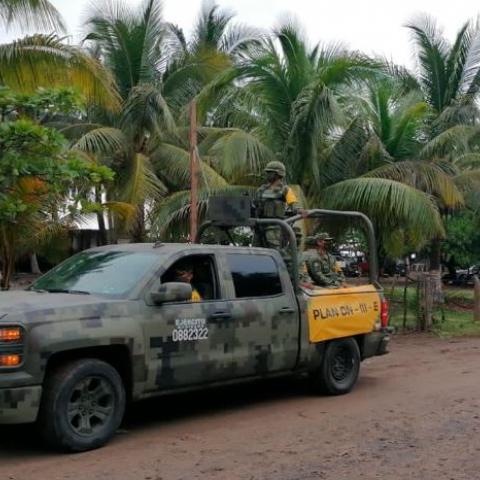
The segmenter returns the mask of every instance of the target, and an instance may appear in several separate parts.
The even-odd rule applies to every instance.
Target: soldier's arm
[[[308,273],[316,285],[321,286],[327,286],[331,284],[331,280],[328,275],[323,274],[320,262],[313,260],[308,260],[306,261]]]

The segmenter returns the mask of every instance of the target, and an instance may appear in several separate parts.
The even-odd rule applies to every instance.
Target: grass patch
[[[444,288],[445,302],[442,308],[436,308],[434,311],[434,322],[432,332],[442,337],[467,336],[480,336],[480,322],[474,322],[473,317],[473,310],[474,294],[473,289],[454,288]],[[406,297],[406,322],[404,318],[405,313],[404,290],[403,286],[397,286],[393,291],[388,285],[385,289],[385,294],[389,301],[390,305],[390,324],[400,331],[406,330],[411,331],[416,329],[418,324],[418,305],[419,299],[416,285],[412,285],[407,288]]]

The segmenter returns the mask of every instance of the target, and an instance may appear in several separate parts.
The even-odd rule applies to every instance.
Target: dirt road
[[[123,429],[107,447],[96,451],[73,455],[52,454],[33,439],[31,428],[8,427],[0,429],[0,480],[80,479],[131,480],[209,479],[218,480],[376,479],[480,479],[480,339],[443,340],[427,337],[395,337],[390,355],[363,363],[359,385],[350,395],[332,398],[311,396],[302,380],[285,380],[159,399],[139,404],[130,413]]]

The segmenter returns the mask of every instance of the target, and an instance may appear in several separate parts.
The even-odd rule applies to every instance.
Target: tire
[[[352,338],[347,338],[329,342],[326,347],[322,363],[318,371],[313,374],[313,385],[316,390],[329,395],[342,395],[350,392],[354,386],[358,378],[361,360],[359,347],[356,341]]]
[[[41,435],[53,447],[64,451],[77,452],[94,449],[102,446],[110,440],[119,426],[124,416],[126,400],[125,389],[121,378],[117,370],[107,363],[96,359],[80,359],[69,363],[51,372],[47,377],[45,382],[38,423]]]

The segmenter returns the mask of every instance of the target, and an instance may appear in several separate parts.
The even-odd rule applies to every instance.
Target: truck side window
[[[263,297],[278,295],[282,293],[282,286],[278,268],[273,258],[267,255],[233,254],[229,254],[227,257],[234,284],[236,298]]]
[[[195,290],[197,290],[202,300],[209,300],[218,299],[220,296],[217,286],[217,282],[216,271],[213,259],[210,255],[193,255],[189,256],[183,257],[175,262],[161,277],[161,283],[164,283],[174,281],[178,281],[175,277],[175,273],[179,265],[184,270],[186,263],[191,270],[192,276],[190,282]]]

